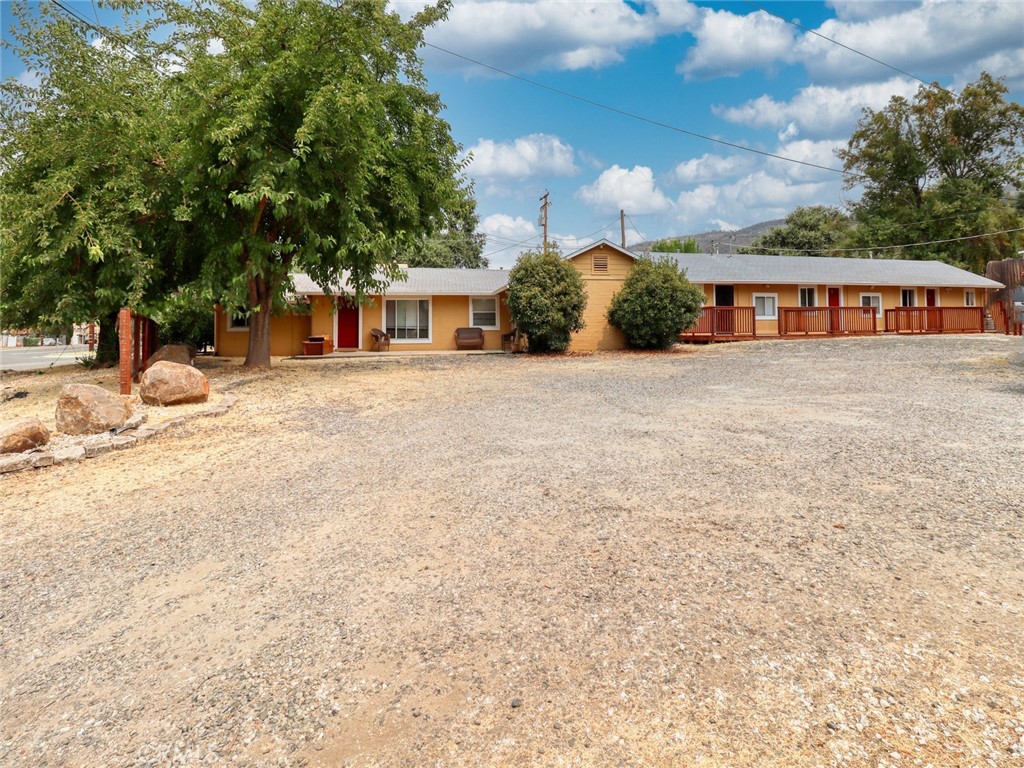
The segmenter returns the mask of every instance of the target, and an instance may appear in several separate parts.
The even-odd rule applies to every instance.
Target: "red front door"
[[[351,307],[339,306],[337,310],[338,326],[336,347],[343,349],[359,349],[359,307]]]
[[[926,289],[926,307],[936,307],[937,304],[936,293],[935,289],[928,288],[930,289]]]
[[[840,289],[837,287],[829,287],[827,290],[827,307],[841,307],[840,298]]]

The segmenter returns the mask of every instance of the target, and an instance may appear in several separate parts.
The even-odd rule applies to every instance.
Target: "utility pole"
[[[547,252],[548,236],[548,209],[551,205],[549,199],[549,192],[545,191],[544,195],[540,199],[541,203],[540,210],[540,223],[543,228],[543,251]]]
[[[624,250],[626,247],[626,239],[625,218],[625,214],[624,209],[620,209],[620,219],[621,241],[621,246]]]

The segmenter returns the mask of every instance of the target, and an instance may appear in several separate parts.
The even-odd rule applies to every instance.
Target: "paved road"
[[[70,365],[75,363],[78,358],[89,354],[87,346],[69,346],[25,347],[0,347],[0,370],[14,370],[18,371],[44,369],[53,366]]]

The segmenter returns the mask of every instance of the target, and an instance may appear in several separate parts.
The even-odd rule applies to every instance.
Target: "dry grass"
[[[0,584],[2,682],[0,761],[10,765],[194,765],[232,761],[242,765],[1008,766],[1024,761],[1024,582],[1020,469],[1024,462],[1021,373],[1005,363],[1012,339],[977,337],[749,344],[689,349],[681,355],[601,354],[575,358],[467,357],[288,362],[261,376],[215,361],[202,362],[214,388],[241,396],[233,410],[120,454],[4,479]],[[59,375],[22,378],[32,401],[56,390]]]

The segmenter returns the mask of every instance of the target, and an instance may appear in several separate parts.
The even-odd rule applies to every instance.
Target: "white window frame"
[[[778,297],[778,293],[752,293],[752,302],[755,308],[755,320],[778,320],[779,301]],[[774,314],[770,315],[757,315],[757,298],[771,298],[774,302]]]
[[[483,330],[500,330],[501,324],[501,315],[500,302],[498,296],[470,296],[468,300],[469,306],[469,326],[481,328]],[[474,301],[482,301],[480,300],[493,301],[494,303],[495,325],[483,325],[474,321]]]
[[[917,288],[904,288],[899,289],[901,290],[900,299],[900,307],[910,308],[911,307],[918,307],[917,298]],[[909,291],[911,295],[913,303],[908,305],[904,303],[904,293]]]
[[[817,286],[798,286],[798,305],[802,308],[818,308],[819,306],[817,291]],[[813,305],[805,305],[802,303],[803,293],[806,289],[812,292],[813,300]]]
[[[433,309],[431,296],[403,296],[393,297],[383,297],[382,305],[381,326],[385,333],[389,333],[387,329],[387,303],[392,301],[396,302],[403,301],[412,301],[417,302],[425,300],[428,301],[428,335],[426,339],[414,339],[391,337],[391,344],[428,344],[432,343],[433,330]],[[397,317],[397,306],[396,308],[396,319]]]
[[[862,292],[859,296],[860,309],[874,308],[875,312],[875,317],[882,317],[882,294],[878,292]],[[864,298],[869,297],[877,299],[877,307],[870,305],[864,305]]]
[[[242,318],[238,318],[232,312],[225,312],[226,316],[226,332],[242,332],[247,333],[250,329],[250,316],[246,316]],[[241,323],[240,325],[236,325],[236,323]]]
[[[964,289],[964,307],[973,307],[977,306],[977,295],[975,289]]]

